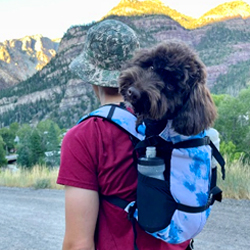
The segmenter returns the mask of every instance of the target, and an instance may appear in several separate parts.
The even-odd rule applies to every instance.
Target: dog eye
[[[151,71],[155,70],[154,69],[153,65],[152,67],[151,65],[148,69]]]

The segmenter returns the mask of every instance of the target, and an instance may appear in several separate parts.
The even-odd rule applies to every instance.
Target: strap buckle
[[[137,205],[135,201],[134,205],[130,206],[128,210],[128,220],[131,221],[134,219],[134,214],[137,207]]]

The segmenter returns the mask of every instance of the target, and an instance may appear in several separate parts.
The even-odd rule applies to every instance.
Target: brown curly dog
[[[125,102],[130,104],[138,118],[138,124],[147,119],[162,122],[163,121],[172,120],[172,124],[173,128],[177,133],[185,135],[195,135],[212,126],[216,118],[216,109],[209,90],[206,86],[206,70],[205,66],[194,51],[188,46],[182,42],[176,41],[169,41],[160,44],[150,49],[141,49],[122,70],[118,80],[120,92],[124,98]]]

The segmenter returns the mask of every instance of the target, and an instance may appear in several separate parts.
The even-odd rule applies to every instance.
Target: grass
[[[63,186],[56,184],[56,181],[58,173],[58,168],[50,170],[44,166],[37,166],[32,167],[34,168],[30,171],[23,169],[13,172],[9,170],[0,170],[0,186],[17,187],[31,187],[37,189],[45,188],[56,189],[63,189]],[[218,185],[223,191],[223,197],[227,198],[242,199],[250,199],[250,164],[244,164],[240,161],[237,162],[226,164],[226,179],[223,181],[220,176],[220,170],[218,167]]]
[[[63,186],[56,184],[56,181],[58,173],[58,168],[55,168],[51,170],[44,166],[40,166],[36,165],[30,170],[20,169],[16,171],[6,170],[0,170],[0,186],[17,187],[32,187],[36,189],[44,188],[59,189],[63,189]]]
[[[242,199],[250,199],[250,165],[248,164],[243,164],[242,162],[238,161],[230,164],[226,164],[226,177],[224,181],[221,179],[219,173],[218,176],[218,185],[223,191],[223,197],[229,198]]]

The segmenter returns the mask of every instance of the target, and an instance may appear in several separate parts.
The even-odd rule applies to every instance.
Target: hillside
[[[68,66],[73,59],[80,53],[83,48],[87,30],[94,24],[74,26],[68,29],[61,41],[56,54],[49,63],[31,77],[15,86],[7,89],[3,89],[0,93],[0,118],[1,122],[0,127],[6,126],[15,121],[22,123],[30,123],[35,124],[43,119],[49,118],[58,123],[61,127],[68,128],[75,124],[81,116],[87,113],[98,105],[93,93],[92,87],[81,80],[70,72]],[[159,42],[169,39],[178,39],[186,42],[197,51],[207,67],[208,75],[207,83],[212,92],[218,94],[226,93],[234,96],[238,95],[240,90],[246,88],[250,85],[250,18],[243,17],[232,18],[214,22],[195,29],[188,29],[184,27],[178,22],[168,15],[162,14],[144,14],[142,15],[133,15],[117,16],[113,15],[106,17],[119,20],[127,24],[136,31],[139,37],[142,48],[151,46]],[[131,4],[138,4],[138,1],[124,0],[119,3],[126,5],[129,1]],[[161,5],[160,1],[150,1],[157,5]]]

